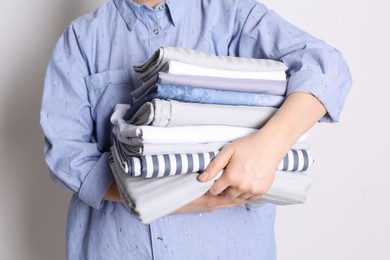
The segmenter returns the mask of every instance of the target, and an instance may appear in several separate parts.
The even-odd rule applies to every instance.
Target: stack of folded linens
[[[113,125],[113,142],[110,163],[122,199],[131,212],[139,217],[146,224],[171,213],[205,194],[222,172],[214,180],[204,183],[198,182],[197,177],[225,145],[239,138],[255,132],[262,127],[284,101],[286,89],[286,68],[283,63],[271,60],[217,56],[189,49],[166,47],[159,49],[147,62],[134,68],[139,74],[139,79],[142,83],[138,89],[131,93],[134,104],[118,104],[111,118]],[[247,203],[246,208],[255,209],[268,202],[280,205],[304,203],[312,179],[305,173],[313,162],[313,158],[308,153],[309,146],[305,141],[305,134],[291,148],[279,165],[271,188],[261,199]]]

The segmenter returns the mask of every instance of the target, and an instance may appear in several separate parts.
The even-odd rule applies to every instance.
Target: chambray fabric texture
[[[253,0],[169,0],[152,9],[129,0],[110,0],[94,12],[81,17],[72,22],[60,38],[49,61],[44,86],[41,114],[41,123],[45,136],[45,158],[52,180],[72,192],[67,221],[67,255],[69,259],[246,259],[275,259],[274,223],[275,207],[271,205],[264,206],[258,210],[250,211],[242,207],[220,210],[204,216],[197,214],[171,215],[147,225],[141,224],[139,220],[131,215],[123,204],[103,201],[102,198],[113,181],[113,176],[108,163],[111,127],[109,119],[115,104],[131,102],[130,92],[140,86],[132,66],[145,62],[160,46],[176,46],[195,49],[219,55],[274,59],[281,61],[288,67],[287,74],[288,80],[287,93],[298,92],[312,93],[324,104],[328,113],[321,121],[331,122],[338,121],[351,80],[346,63],[338,51],[285,21],[272,11],[268,11],[264,5]]]
[[[157,83],[142,96],[133,100],[136,102],[134,102],[128,112],[126,113],[125,118],[127,119],[131,118],[132,114],[140,108],[143,104],[156,98],[163,99],[171,99],[184,102],[200,103],[205,104],[213,104],[236,105],[255,106],[278,107],[282,104],[285,98],[284,96],[255,93],[240,92],[205,88],[192,87],[181,85],[170,85]]]
[[[145,82],[137,89],[131,93],[134,99],[139,98],[146,91],[151,88],[154,84],[158,83],[162,84],[181,85],[204,88],[204,87],[232,91],[237,91],[259,93],[274,95],[285,95],[287,86],[287,80],[273,80],[251,79],[238,79],[217,77],[201,76],[179,75],[171,74],[163,72],[159,72],[156,76]]]

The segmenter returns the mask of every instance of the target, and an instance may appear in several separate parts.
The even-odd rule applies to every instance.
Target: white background
[[[312,153],[317,160],[311,171],[314,181],[306,204],[302,205],[279,208],[276,225],[278,259],[284,260],[375,259],[390,259],[390,194],[389,190],[390,180],[390,136],[389,116],[390,108],[390,85],[388,81],[390,53],[390,33],[389,2],[385,0],[360,1],[352,0],[298,0],[294,1],[268,0],[264,2],[287,20],[336,47],[343,53],[350,66],[355,81],[338,124],[319,124],[311,132]],[[0,259],[27,259],[31,260],[65,259],[65,234],[64,230],[69,194],[50,182],[43,159],[43,138],[39,124],[39,112],[45,68],[54,44],[68,23],[75,18],[98,7],[104,0],[21,0],[3,2],[0,13],[0,123]]]

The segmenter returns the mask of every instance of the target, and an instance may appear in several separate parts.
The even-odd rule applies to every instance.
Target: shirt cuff
[[[85,179],[81,186],[78,194],[79,198],[92,207],[98,209],[102,207],[103,203],[103,198],[109,188],[112,184],[114,180],[111,170],[108,163],[109,152],[107,152],[102,154],[102,155],[92,168]]]
[[[338,122],[342,107],[342,102],[339,97],[341,97],[341,93],[337,85],[333,79],[319,72],[311,71],[299,71],[293,74],[292,74],[288,81],[287,95],[296,92],[309,93],[314,95],[324,106],[327,111],[326,115],[320,119],[320,122]]]

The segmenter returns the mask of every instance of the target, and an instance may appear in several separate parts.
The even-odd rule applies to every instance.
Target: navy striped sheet
[[[219,152],[208,152],[204,153],[184,154],[175,154],[153,155],[137,157],[130,157],[127,162],[128,164],[128,173],[132,176],[141,176],[146,178],[159,177],[169,176],[188,173],[199,172],[203,171],[205,168],[215,156]]]
[[[278,171],[300,172],[308,170],[308,169],[314,161],[314,159],[309,155],[307,150],[298,150],[290,149],[284,158],[280,163],[278,167]]]

